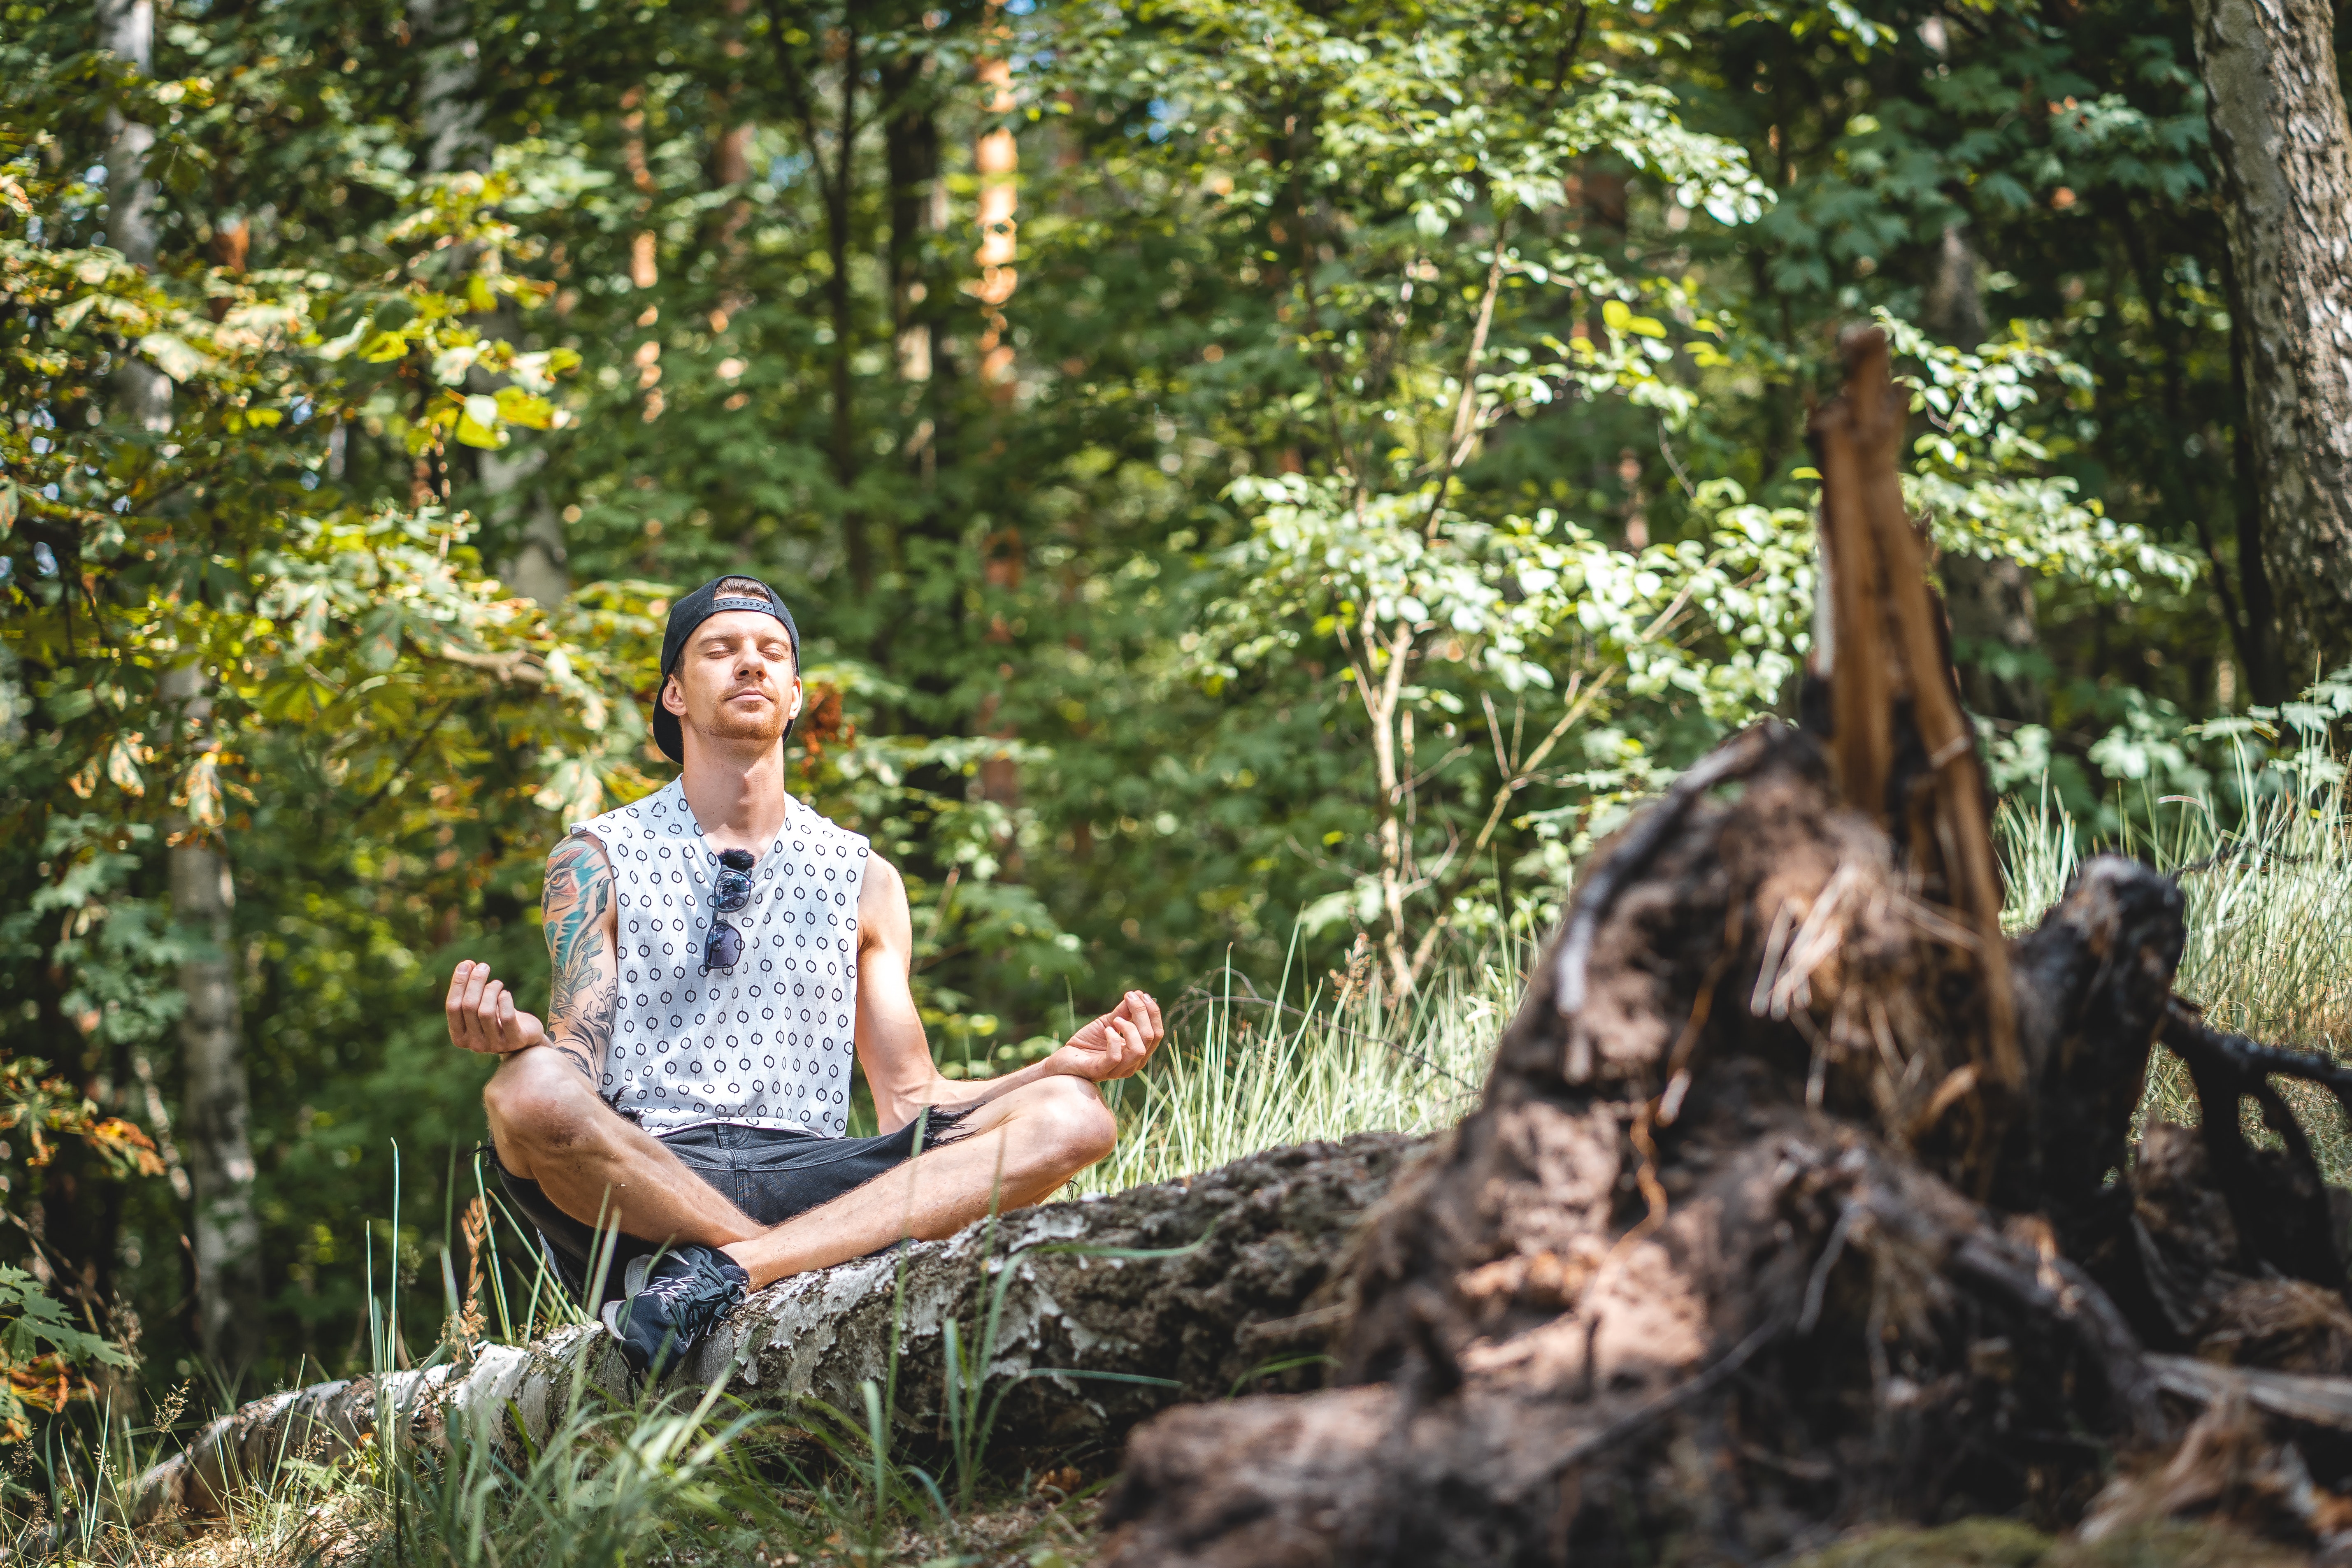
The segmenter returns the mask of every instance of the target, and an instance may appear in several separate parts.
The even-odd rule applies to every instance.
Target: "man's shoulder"
[[[610,873],[611,862],[602,840],[583,827],[575,826],[551,847],[545,862],[551,872],[558,868],[567,868],[583,877]]]
[[[861,895],[866,896],[896,890],[903,893],[903,878],[898,868],[887,858],[869,848],[862,861],[863,878]]]

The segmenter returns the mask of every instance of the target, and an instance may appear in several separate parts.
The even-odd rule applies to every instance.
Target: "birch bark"
[[[2259,506],[2259,554],[2275,597],[2287,679],[2292,686],[2352,653],[2352,139],[2334,53],[2332,13],[2323,0],[2194,0],[2195,41],[2205,88],[2232,268],[2231,307]]]
[[[247,1135],[249,1096],[239,1014],[232,923],[234,873],[217,837],[175,816],[168,863],[174,916],[191,943],[178,973],[185,1002],[180,1030],[183,1051],[183,1137],[193,1205],[192,1246],[201,1340],[206,1356],[231,1373],[251,1361],[261,1300],[258,1226],[254,1207],[254,1165]],[[146,168],[154,140],[152,128],[110,111],[108,240],[131,264],[152,269],[157,258],[156,187]],[[172,427],[172,384],[160,371],[133,355],[125,355],[114,374],[113,390],[120,413],[152,434]],[[101,46],[143,76],[153,71],[153,0],[106,0],[99,11]],[[211,720],[208,684],[201,665],[192,660],[165,672],[159,693],[170,720],[200,743]]]

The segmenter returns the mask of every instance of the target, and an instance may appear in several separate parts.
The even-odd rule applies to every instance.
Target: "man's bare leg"
[[[670,1149],[604,1104],[571,1057],[550,1047],[534,1047],[505,1056],[483,1095],[499,1164],[510,1174],[536,1182],[558,1209],[586,1225],[616,1226],[625,1235],[666,1245],[687,1241],[714,1247],[759,1237],[762,1228],[683,1163]]]
[[[962,1123],[965,1134],[953,1142],[928,1152],[845,1194],[744,1238],[730,1238],[720,1249],[749,1272],[753,1290],[782,1278],[860,1258],[905,1238],[939,1239],[954,1234],[995,1209],[1004,1212],[1041,1201],[1079,1172],[1108,1154],[1115,1143],[1115,1121],[1090,1082],[1058,1076],[1024,1086],[975,1108]]]

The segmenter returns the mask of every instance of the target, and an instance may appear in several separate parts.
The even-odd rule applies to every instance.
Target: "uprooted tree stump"
[[[1728,742],[1597,851],[1501,1045],[1480,1107],[1394,1190],[1358,1239],[1339,1287],[1339,1388],[1173,1410],[1138,1429],[1105,1516],[1110,1561],[1128,1565],[1754,1562],[1866,1522],[2010,1512],[2095,1533],[2155,1516],[2201,1510],[2338,1550],[2351,1544],[2352,1379],[2352,1320],[2332,1194],[2271,1076],[2321,1079],[2352,1108],[2347,1074],[2211,1030],[2170,989],[2184,938],[2182,894],[2169,879],[2118,858],[2092,860],[2036,931],[2003,940],[1982,783],[1893,465],[1902,422],[1879,337],[1851,339],[1848,392],[1814,420],[1823,485],[1824,614],[1798,730],[1768,721]],[[2205,1112],[2200,1131],[2153,1128],[2134,1160],[2132,1124],[2158,1037],[2186,1058]],[[2284,1147],[2252,1147],[2240,1116],[2251,1098]]]

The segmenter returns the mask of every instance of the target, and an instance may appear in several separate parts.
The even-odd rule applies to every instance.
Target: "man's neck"
[[[772,744],[761,751],[735,753],[699,742],[699,737],[688,735],[682,784],[688,806],[709,846],[716,851],[740,847],[761,855],[772,846],[781,829],[788,806],[782,747]]]

